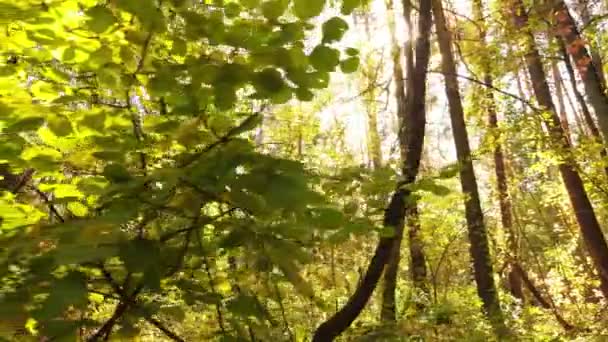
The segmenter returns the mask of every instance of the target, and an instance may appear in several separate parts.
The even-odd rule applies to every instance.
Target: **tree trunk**
[[[406,44],[406,66],[409,77],[406,87],[404,80],[404,75],[401,63],[401,55],[399,45],[396,38],[396,33],[393,0],[387,0],[386,5],[389,28],[392,40],[393,74],[396,86],[395,93],[397,105],[397,114],[400,124],[400,130],[404,129],[404,125],[410,124],[406,114],[411,101],[411,94],[415,92],[411,75],[414,75],[413,47],[410,39]],[[424,291],[426,274],[426,261],[419,234],[417,203],[411,203],[411,209],[406,212],[411,262],[412,277],[415,288]],[[394,245],[392,253],[384,274],[384,285],[382,301],[381,320],[386,321],[396,321],[396,282],[401,257],[400,253],[403,236],[399,236]],[[409,36],[411,37],[413,31],[411,23],[411,4],[406,0],[404,4],[404,15]],[[404,134],[399,134],[402,160],[406,162],[407,143]],[[417,61],[417,65],[429,63],[423,60]],[[425,112],[421,112],[419,116],[425,116]],[[423,56],[427,61],[429,56]],[[407,97],[405,92],[407,86]]]
[[[599,130],[592,117],[586,102],[577,85],[576,78],[573,67],[564,42],[562,40],[558,40],[559,47],[570,81],[573,91],[582,111],[584,121],[589,131],[597,143],[601,145],[600,156],[603,160],[608,160],[608,153],[602,142],[602,138]],[[608,165],[603,169],[608,178]]]
[[[452,128],[460,170],[461,187],[465,197],[465,209],[470,247],[474,273],[478,294],[482,301],[484,310],[498,337],[507,337],[510,333],[505,325],[493,276],[493,270],[487,235],[480,203],[476,179],[471,158],[471,154],[460,94],[455,61],[453,55],[451,34],[447,28],[442,6],[441,0],[433,0],[433,12],[442,61],[441,65],[445,80],[445,88],[448,101]]]
[[[373,52],[371,50],[363,59],[361,71],[361,83],[363,95],[363,100],[367,116],[367,148],[369,160],[371,162],[373,169],[379,169],[382,165],[382,160],[381,141],[378,128],[377,84],[380,70],[379,63],[374,60]],[[365,15],[363,23],[368,41],[372,39],[370,30],[369,15]]]
[[[572,205],[581,232],[599,275],[604,296],[608,298],[608,246],[579,174],[578,174],[571,158],[562,161],[558,166]],[[527,29],[528,19],[522,0],[514,0],[512,8],[515,26],[524,32],[526,40],[526,50],[525,60],[532,82],[533,87],[538,103],[550,112],[551,117],[543,119],[547,129],[565,151],[569,151],[571,147],[567,140],[554,106],[539,52],[538,51],[532,33]]]
[[[501,222],[506,235],[509,251],[509,262],[510,269],[508,275],[508,279],[509,289],[512,295],[523,302],[524,298],[521,279],[514,266],[518,261],[518,251],[519,249],[513,226],[511,202],[509,194],[508,184],[502,147],[498,134],[498,120],[496,110],[496,104],[494,96],[491,90],[493,87],[493,80],[491,74],[491,67],[485,51],[483,60],[482,58],[484,77],[484,82],[486,85],[486,108],[488,119],[489,127],[495,138],[493,141],[495,145],[493,154],[494,160],[496,181],[501,218]],[[474,0],[473,5],[473,11],[475,19],[481,23],[480,38],[480,43],[485,46],[486,42],[486,35],[482,1],[480,0]]]
[[[599,43],[597,38],[593,41],[589,42],[590,50],[592,61],[598,73],[599,78],[601,83],[606,87],[606,82],[602,59],[597,47]],[[580,15],[583,25],[586,26],[591,23],[591,19],[589,11],[589,0],[578,0]],[[600,34],[602,29],[600,29],[600,32],[593,32],[592,30],[591,37],[596,37]]]
[[[577,26],[566,5],[563,0],[556,0],[554,7],[555,25],[556,33],[568,44],[567,51],[573,58],[575,62],[583,83],[591,105],[593,107],[599,123],[600,129],[604,136],[604,141],[608,143],[608,96],[604,85],[597,69],[592,60],[588,52],[583,39],[579,33]]]
[[[564,100],[564,92],[562,88],[561,75],[556,60],[552,59],[551,64],[552,77],[554,82],[555,93],[558,106],[557,110],[558,110],[561,123],[563,129],[567,139],[572,145],[572,140],[570,131],[570,127],[567,116]],[[551,35],[547,36],[550,40]]]
[[[416,60],[424,61],[422,57],[427,56],[426,61],[416,67],[416,71],[411,77],[416,93],[412,95],[412,99],[407,118],[411,124],[406,126],[403,132],[407,147],[406,158],[403,162],[403,169],[404,181],[399,183],[385,212],[383,223],[385,227],[395,227],[395,233],[394,237],[381,238],[363,278],[353,294],[342,308],[317,328],[313,337],[313,342],[319,342],[332,341],[349,327],[364,308],[376,287],[384,269],[390,258],[395,242],[403,233],[403,225],[406,212],[411,203],[407,198],[411,192],[403,186],[413,183],[417,177],[423,148],[426,119],[424,115],[424,108],[426,93],[426,77],[430,50],[429,35],[432,21],[430,0],[421,0],[419,8],[418,34],[416,48]]]

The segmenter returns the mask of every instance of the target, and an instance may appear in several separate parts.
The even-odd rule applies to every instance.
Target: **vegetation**
[[[510,341],[602,341],[608,338],[608,144],[607,35],[608,5],[605,1],[447,0],[0,0],[0,271],[0,340],[13,341]]]

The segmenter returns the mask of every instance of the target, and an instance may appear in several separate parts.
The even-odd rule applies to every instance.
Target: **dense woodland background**
[[[453,341],[604,341],[608,340],[608,99],[604,61],[608,60],[608,2],[602,0],[0,0],[0,340],[13,341]]]

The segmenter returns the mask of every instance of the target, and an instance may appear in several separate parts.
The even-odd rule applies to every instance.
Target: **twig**
[[[471,82],[479,84],[495,91],[502,94],[510,97],[519,101],[523,103],[529,107],[536,112],[542,112],[543,110],[533,104],[529,101],[516,95],[503,90],[492,85],[487,84],[483,81],[470,77],[463,75],[455,74],[456,77],[464,79]],[[435,70],[429,70],[429,73],[432,73],[445,75],[443,72]]]

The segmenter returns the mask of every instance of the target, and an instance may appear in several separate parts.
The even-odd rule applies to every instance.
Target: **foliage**
[[[380,49],[385,28],[368,23],[389,20],[376,10],[385,1],[341,0],[140,0],[0,1],[0,229],[0,340],[21,340],[266,341],[306,341],[320,324],[346,303],[357,287],[379,237],[393,237],[395,228],[381,225],[389,197],[401,180],[402,165],[395,136],[403,130],[393,115],[390,49]],[[506,321],[520,339],[537,341],[590,341],[605,335],[607,318],[597,276],[582,241],[566,190],[557,175],[560,163],[574,160],[601,223],[608,218],[605,144],[589,134],[585,122],[578,119],[580,103],[574,103],[565,115],[570,124],[571,149],[560,146],[541,124],[549,113],[539,108],[522,67],[523,49],[521,33],[512,29],[500,1],[491,1],[486,19],[468,18],[457,3],[446,12],[459,59],[464,101],[497,284]],[[397,281],[397,322],[378,321],[381,297],[373,298],[343,339],[357,341],[486,341],[494,338],[482,312],[472,276],[463,200],[459,180],[446,126],[433,56],[429,74],[428,127],[419,181],[406,186],[419,210],[419,236],[426,258],[428,292],[416,287],[410,276],[408,236],[404,238]],[[498,146],[503,149],[517,250],[511,248],[498,203],[493,154]],[[531,8],[529,28],[540,38],[539,48],[547,61],[563,58],[554,43],[544,39],[549,27],[544,6],[526,3]],[[512,296],[508,282],[510,264],[515,257],[550,307],[546,307],[526,288],[523,301]],[[587,35],[594,50],[605,59],[604,6],[590,7]],[[485,71],[494,79],[492,95],[500,123],[488,128]],[[367,166],[370,156],[378,151],[382,165]],[[489,41],[480,46],[479,30],[487,30]],[[566,331],[558,315],[575,327]],[[364,99],[352,107],[348,96]]]

